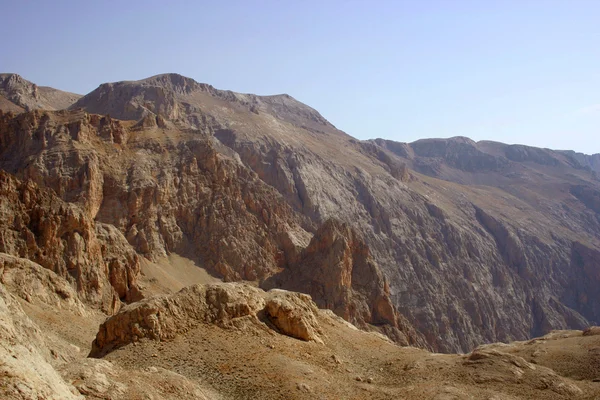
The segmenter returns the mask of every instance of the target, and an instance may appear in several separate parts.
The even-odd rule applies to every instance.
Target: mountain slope
[[[7,111],[13,111],[18,112],[24,110],[30,111],[35,109],[58,110],[67,108],[81,97],[81,95],[62,91],[49,87],[39,86],[24,79],[20,76],[16,74],[2,73],[0,76],[0,109]]]
[[[481,343],[522,339],[567,327],[580,329],[600,319],[598,260],[600,256],[599,184],[596,175],[573,155],[548,150],[486,142],[476,143],[464,138],[419,141],[409,144],[380,140],[361,142],[336,129],[317,112],[286,95],[260,96],[221,91],[173,73],[138,81],[104,84],[72,105],[69,112],[23,114],[18,117],[4,115],[0,128],[0,168],[54,190],[64,200],[78,203],[97,221],[117,227],[139,254],[152,258],[174,252],[188,255],[210,271],[230,280],[258,280],[264,285],[310,291],[318,305],[328,307],[366,329],[378,329],[399,341],[428,346],[439,351],[467,351]]]

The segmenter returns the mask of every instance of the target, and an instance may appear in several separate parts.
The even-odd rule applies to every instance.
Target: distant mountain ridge
[[[149,115],[159,115],[165,118],[176,121],[185,121],[193,126],[197,126],[198,118],[202,119],[202,109],[195,104],[204,101],[223,101],[236,104],[248,111],[255,113],[265,111],[284,119],[291,121],[309,120],[317,124],[329,124],[317,111],[299,102],[286,94],[267,96],[259,96],[251,94],[243,94],[230,91],[219,90],[208,84],[199,83],[192,79],[173,73],[158,75],[138,81],[126,81],[102,84],[97,89],[86,95],[70,106],[71,109],[83,108],[91,112],[105,113],[120,119],[131,120],[138,120]]]
[[[127,105],[119,104],[98,106],[93,103],[101,100],[107,104],[112,92],[126,91],[133,87],[160,88],[180,96],[188,96],[195,92],[202,92],[209,93],[216,97],[247,105],[253,112],[257,112],[259,107],[265,108],[269,106],[283,110],[296,109],[300,116],[326,124],[330,124],[317,111],[294,99],[287,94],[271,95],[263,95],[245,94],[216,89],[212,85],[197,82],[193,79],[174,73],[161,74],[137,81],[124,81],[102,84],[96,89],[86,95],[75,94],[48,87],[38,86],[24,79],[20,75],[12,73],[0,73],[0,101],[10,101],[14,106],[5,103],[1,109],[19,111],[37,109],[52,109],[57,110],[64,109],[89,108],[92,113],[95,108],[100,113],[113,109],[112,117],[126,120],[130,119],[137,120],[149,113],[155,113],[145,108],[143,101]],[[587,166],[600,173],[600,153],[590,155],[569,150],[552,150],[558,153],[562,153],[575,160],[583,167]],[[486,141],[475,142],[467,138],[455,137],[446,139],[423,139],[412,142],[416,144],[422,141],[461,141],[475,145],[488,143],[502,145],[502,143]],[[516,148],[547,151],[548,150],[525,145],[504,145]],[[168,107],[161,109],[160,105],[156,112],[169,114]],[[386,139],[370,139],[377,142],[394,142]],[[40,96],[44,101],[39,101]]]
[[[0,73],[0,101],[6,108],[17,112],[23,110],[30,111],[36,109],[61,110],[68,107],[81,97],[81,95],[62,91],[49,87],[39,86],[26,80],[17,74],[5,73]]]

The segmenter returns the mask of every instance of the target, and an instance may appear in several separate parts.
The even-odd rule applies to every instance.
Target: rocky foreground
[[[170,295],[161,295],[127,305],[109,319],[79,301],[76,293],[65,279],[33,262],[2,254],[0,258],[0,344],[1,374],[0,397],[7,399],[389,399],[593,399],[600,395],[600,327],[582,331],[557,331],[529,341],[481,346],[466,355],[437,354],[412,347],[399,347],[383,335],[359,330],[328,310],[318,309],[308,295],[274,289],[267,292],[248,284],[236,283],[196,284]]]

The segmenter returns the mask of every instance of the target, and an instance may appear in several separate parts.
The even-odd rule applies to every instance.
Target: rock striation
[[[327,308],[348,321],[364,329],[375,327],[384,327],[384,332],[402,344],[428,347],[424,337],[418,334],[396,309],[390,298],[389,285],[375,261],[371,256],[368,247],[348,224],[331,219],[325,222],[314,235],[308,246],[301,251],[296,260],[280,273],[274,275],[262,284],[264,288],[281,287],[290,290],[309,294],[320,308]]]

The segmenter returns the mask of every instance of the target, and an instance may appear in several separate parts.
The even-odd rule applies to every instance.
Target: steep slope
[[[30,111],[35,109],[58,110],[67,108],[81,97],[81,95],[62,91],[49,87],[39,86],[24,79],[20,76],[16,74],[1,73],[0,76],[0,109],[7,111],[11,111],[18,112],[22,110]]]
[[[317,302],[358,323],[387,324],[382,330],[394,337],[389,327],[398,328],[416,344],[424,343],[439,351],[467,351],[480,343],[521,339],[559,328],[582,328],[599,319],[597,259],[600,243],[597,200],[600,189],[595,175],[572,156],[547,150],[460,139],[419,141],[411,145],[379,140],[360,143],[337,129],[315,111],[286,95],[260,96],[221,91],[178,75],[168,73],[140,81],[105,84],[76,102],[69,112],[2,115],[0,167],[55,190],[62,199],[80,204],[97,221],[115,226],[141,255],[154,258],[173,252],[190,255],[202,266],[230,280],[249,279],[310,292]],[[337,223],[327,228],[330,218],[348,224],[348,230]]]
[[[237,156],[213,138],[213,125],[205,121],[201,131],[174,125],[157,115],[144,115],[139,122],[121,122],[110,117],[88,114],[75,107],[74,111],[25,113],[17,116],[10,114],[0,115],[1,150],[0,167],[24,179],[30,179],[53,190],[66,201],[76,203],[98,222],[118,228],[140,255],[153,259],[175,252],[197,260],[198,264],[227,280],[248,280],[265,279],[287,266],[310,241],[316,223],[294,211],[275,190],[264,183],[249,169],[242,165]],[[361,297],[355,302],[368,310],[374,306]],[[369,317],[360,317],[361,324],[375,322]],[[390,303],[388,312],[393,316],[398,313]]]
[[[78,295],[67,281],[50,270],[28,260],[0,253],[0,384],[0,397],[4,399],[112,399],[117,398],[140,399],[149,398],[172,399],[218,399],[222,398],[197,380],[192,381],[174,372],[163,369],[151,371],[134,368],[124,368],[108,361],[84,358],[89,351],[91,342],[105,316],[77,299]]]
[[[600,175],[600,154],[589,155],[572,151],[561,151],[561,153],[565,154],[572,158],[576,160],[584,167],[588,167]]]
[[[66,111],[57,113],[41,112],[25,113],[15,117],[8,114],[1,116],[2,168],[53,190],[63,199],[82,208],[91,219],[117,227],[138,252],[149,257],[160,256],[175,251],[201,257],[203,262],[229,279],[255,279],[277,269],[280,249],[277,244],[279,232],[305,232],[298,224],[300,220],[278,197],[277,193],[269,188],[233,159],[221,155],[214,149],[209,137],[200,133],[176,130],[164,131],[157,127],[141,127],[112,120],[106,117]]]

